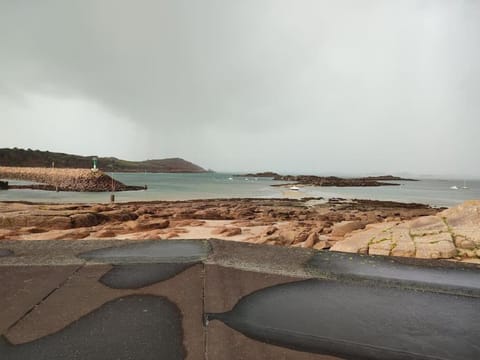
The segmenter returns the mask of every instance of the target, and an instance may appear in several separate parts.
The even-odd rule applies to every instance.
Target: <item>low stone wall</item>
[[[478,344],[480,329],[480,268],[450,262],[378,257],[315,251],[307,249],[274,247],[215,240],[161,241],[82,240],[78,241],[0,241],[0,358],[5,360],[28,359],[210,359],[253,359],[257,360],[284,359],[480,359]]]
[[[40,183],[48,186],[41,185],[37,186],[39,189],[48,190],[70,191],[91,192],[100,192],[113,190],[117,191],[144,189],[142,187],[136,187],[128,186],[111,178],[111,177],[100,171],[95,172],[89,169],[73,169],[51,168],[6,167],[0,167],[0,178],[6,179],[25,180]],[[35,189],[36,185],[30,187]]]

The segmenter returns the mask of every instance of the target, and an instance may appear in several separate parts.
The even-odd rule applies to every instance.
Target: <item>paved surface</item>
[[[330,253],[211,240],[179,241],[81,241],[0,241],[0,359],[8,359],[243,359],[314,359],[478,359],[480,353],[480,267],[459,264]]]
[[[123,264],[128,263],[162,263],[166,262],[171,263],[180,263],[200,261],[205,259],[209,253],[209,243],[205,241],[200,240],[196,241],[146,241],[138,243],[93,250],[89,252],[80,254],[79,257],[88,260],[93,261],[112,263],[119,263]]]
[[[348,283],[314,279],[270,287],[256,292],[241,299],[229,313],[208,315],[210,320],[216,319],[252,338],[265,342],[309,352],[334,355],[350,359],[474,359],[479,353],[480,316],[478,298],[460,297],[453,295],[384,287],[380,286],[374,287]]]
[[[0,343],[0,353],[3,359],[21,360],[28,359],[49,360],[82,359],[100,360],[109,359],[158,359],[160,353],[163,359],[184,359],[185,353],[182,342],[183,337],[180,310],[172,303],[165,298],[153,296],[134,296],[122,297],[107,303],[58,332],[34,341],[25,344],[13,346],[4,339]]]
[[[375,283],[381,282],[402,287],[408,287],[419,290],[429,289],[434,292],[461,293],[480,296],[480,281],[478,267],[465,264],[461,265],[445,261],[423,261],[419,262],[413,259],[361,255],[353,256],[344,253],[326,252],[318,252],[308,261],[308,269],[313,276],[335,279],[371,281]]]

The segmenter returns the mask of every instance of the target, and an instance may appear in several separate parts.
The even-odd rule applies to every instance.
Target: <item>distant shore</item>
[[[113,157],[106,157],[86,156],[28,149],[8,148],[4,148],[0,150],[0,165],[12,167],[48,167],[54,164],[57,168],[80,169],[90,168],[93,164],[93,160],[96,159],[97,167],[101,170],[111,172],[129,172],[133,173],[140,172],[165,173],[204,173],[208,171],[197,165],[180,158],[156,159],[140,161],[132,161],[124,160]]]
[[[389,175],[351,178],[344,178],[333,176],[298,175],[281,175],[275,172],[267,171],[268,172],[251,173],[235,176],[242,177],[252,177],[256,178],[260,177],[265,178],[271,178],[276,181],[288,181],[293,183],[285,184],[275,184],[270,186],[286,187],[295,185],[312,186],[337,187],[366,187],[389,186],[397,186],[401,184],[389,182],[392,181],[417,181],[419,180],[405,178]]]
[[[30,189],[56,191],[93,192],[123,191],[136,190],[143,190],[145,187],[126,185],[114,179],[108,175],[100,171],[94,171],[90,169],[66,169],[52,168],[30,167],[3,167],[0,167],[0,179],[21,180],[35,182],[35,184],[23,185],[8,185],[7,189]]]

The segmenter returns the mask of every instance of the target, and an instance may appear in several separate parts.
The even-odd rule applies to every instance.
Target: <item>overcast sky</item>
[[[303,173],[388,173],[445,174],[480,176],[480,0],[221,0],[121,1],[117,0],[47,1],[0,0],[0,147],[20,147],[89,155],[94,154],[137,160],[152,158],[181,157],[217,171],[262,170]]]

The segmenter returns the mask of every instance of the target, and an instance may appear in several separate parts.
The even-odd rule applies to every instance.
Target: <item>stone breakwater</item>
[[[0,179],[10,179],[31,181],[39,184],[27,185],[9,186],[9,188],[25,188],[47,190],[86,192],[102,192],[111,191],[113,187],[115,191],[138,190],[143,189],[143,187],[133,186],[126,185],[112,178],[106,174],[100,171],[95,172],[89,169],[74,169],[52,168],[0,167]]]

